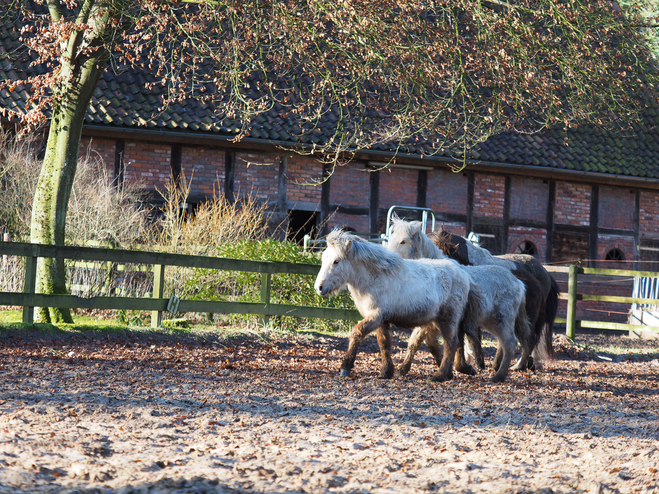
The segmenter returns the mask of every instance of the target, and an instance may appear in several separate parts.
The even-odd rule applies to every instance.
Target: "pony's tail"
[[[541,352],[549,359],[554,359],[553,340],[553,333],[554,323],[558,310],[558,299],[560,292],[559,286],[554,278],[550,276],[551,280],[551,286],[550,291],[546,300],[545,309],[545,323],[539,343]]]
[[[534,346],[534,336],[528,316],[526,308],[526,294],[519,307],[519,309],[515,321],[515,326],[514,331],[520,345],[521,346],[529,350],[529,355],[532,351]]]
[[[482,317],[483,297],[479,286],[472,280],[470,280],[470,287],[466,306],[460,324],[460,331],[466,339],[466,343],[465,348],[471,356],[476,365],[480,370],[484,369],[484,358],[482,350],[481,339],[482,335],[479,324]]]

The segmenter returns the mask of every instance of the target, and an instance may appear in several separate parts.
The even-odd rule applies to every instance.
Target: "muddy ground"
[[[337,376],[347,337],[285,332],[231,332],[229,336],[192,336],[142,331],[119,334],[88,334],[4,331],[0,331],[0,492],[161,493],[278,493],[537,492],[550,493],[659,492],[659,342],[604,335],[579,336],[576,345],[556,335],[557,360],[545,363],[542,371],[512,374],[504,384],[490,384],[491,370],[474,377],[459,375],[449,383],[428,382],[435,366],[426,352],[420,352],[408,378],[379,381],[377,343],[370,337],[350,379]],[[406,334],[397,334],[396,363],[401,363]],[[486,349],[489,364],[495,350],[491,344]]]

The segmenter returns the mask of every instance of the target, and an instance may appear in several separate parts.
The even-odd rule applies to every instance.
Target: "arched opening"
[[[625,259],[624,253],[620,249],[616,248],[613,248],[608,251],[605,257],[605,260],[610,261],[624,261]]]
[[[525,240],[518,245],[515,251],[516,254],[524,254],[533,256],[537,257],[538,253],[537,248],[531,241]]]

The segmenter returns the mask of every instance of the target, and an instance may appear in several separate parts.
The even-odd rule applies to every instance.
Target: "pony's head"
[[[314,288],[317,293],[322,296],[332,295],[338,292],[346,286],[351,270],[349,256],[355,236],[343,230],[333,230],[327,237],[327,246],[322,255],[322,265],[315,282]]]
[[[393,216],[387,246],[389,251],[395,252],[405,259],[418,259],[424,257],[428,254],[424,248],[424,244],[427,240],[422,229],[422,223],[418,221],[409,222]]]
[[[320,295],[330,295],[338,292],[347,285],[359,283],[362,279],[365,272],[370,277],[383,273],[388,273],[400,266],[403,261],[400,257],[387,251],[377,244],[371,244],[356,235],[340,230],[334,230],[327,237],[327,247],[322,255],[322,265],[314,286],[316,291]],[[362,266],[365,270],[361,270]]]

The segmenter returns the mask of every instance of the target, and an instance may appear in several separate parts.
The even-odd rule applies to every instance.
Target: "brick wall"
[[[437,212],[459,214],[466,214],[467,210],[467,191],[468,183],[467,178],[464,173],[455,173],[447,169],[437,169],[428,171],[427,206]]]
[[[80,151],[80,157],[82,158],[89,157],[92,161],[100,160],[104,165],[110,178],[114,180],[114,168],[116,141],[113,139],[106,139],[95,137],[94,138],[84,139],[81,142]]]
[[[236,196],[243,195],[250,195],[254,198],[266,201],[276,201],[278,197],[278,177],[280,158],[272,154],[250,153],[237,153],[235,161],[234,192]]]
[[[578,225],[587,226],[590,224],[590,210],[591,190],[591,186],[576,183],[562,182],[556,182],[556,196],[554,222],[560,224]]]
[[[369,219],[367,215],[349,215],[338,213],[333,213],[328,220],[328,225],[330,230],[336,227],[348,227],[352,228],[359,233],[365,233],[369,232]]]
[[[505,177],[501,176],[476,174],[474,185],[474,205],[473,212],[474,216],[487,217],[503,217],[505,194]]]
[[[289,205],[295,207],[295,205],[301,202],[306,203],[312,203],[319,206],[321,197],[321,184],[323,169],[322,163],[307,156],[291,156],[288,161],[287,174],[287,198]]]
[[[606,235],[599,234],[598,239],[598,259],[605,259],[607,253],[615,248],[620,250],[624,255],[625,261],[633,261],[634,257],[634,239],[630,236]],[[634,269],[632,262],[614,262],[598,261],[597,266],[599,268],[616,269]]]
[[[213,197],[213,195],[222,195],[224,192],[225,168],[225,153],[224,149],[205,147],[183,147],[181,159],[181,171],[190,186],[190,196],[194,198],[199,197]]]
[[[171,146],[144,142],[128,141],[125,144],[124,162],[126,169],[126,174],[125,178],[127,182],[137,182],[143,184],[145,188],[154,190],[156,188],[163,190],[169,182],[171,177]]]
[[[639,219],[639,225],[640,231],[644,236],[657,238],[659,235],[659,192],[640,190]]]
[[[441,222],[436,222],[435,230],[439,230],[441,226],[441,228],[450,232],[450,233],[464,237],[466,235],[466,231],[464,223],[454,222]]]
[[[533,243],[537,250],[537,256],[540,261],[544,263],[546,258],[546,240],[547,238],[545,229],[540,229],[520,227],[511,227],[509,229],[508,244],[510,253],[514,253],[519,245],[525,241],[529,241]]]
[[[599,200],[598,223],[600,228],[614,228],[632,230],[634,229],[634,218],[635,196],[628,188],[605,186],[599,186]]]
[[[518,219],[537,221],[546,221],[546,216],[548,197],[548,184],[543,182],[543,180],[534,178],[511,177],[510,204],[509,216],[511,220]]]
[[[347,206],[369,207],[370,189],[370,174],[363,165],[353,164],[336,167],[330,181],[330,204],[342,205]]]
[[[417,205],[418,170],[413,170],[389,167],[380,171],[380,177],[379,182],[380,186],[379,207],[387,209],[393,205],[411,206],[413,207]]]

